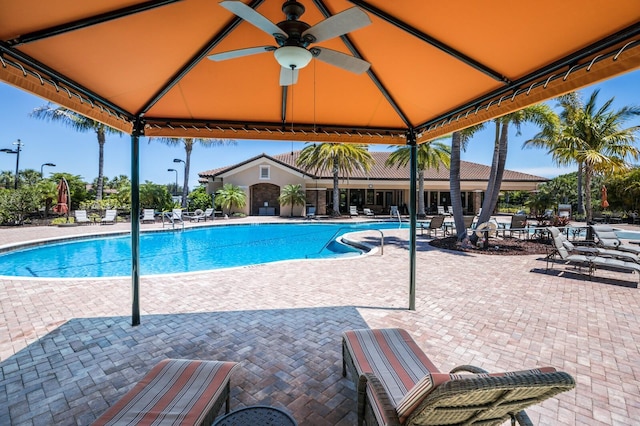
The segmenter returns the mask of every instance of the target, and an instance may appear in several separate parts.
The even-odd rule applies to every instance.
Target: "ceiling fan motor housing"
[[[305,22],[298,20],[305,11],[305,7],[300,3],[294,0],[287,0],[283,5],[282,10],[286,16],[287,19],[278,23],[277,26],[283,30],[288,36],[286,38],[280,34],[273,35],[280,46],[291,46],[306,47],[315,41],[315,37],[309,34],[302,36],[305,31],[310,28],[310,25]]]

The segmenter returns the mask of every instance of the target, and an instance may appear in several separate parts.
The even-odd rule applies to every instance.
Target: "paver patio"
[[[210,272],[141,278],[141,326],[130,327],[130,278],[67,280],[0,279],[0,425],[88,424],[129,389],[158,361],[167,357],[230,360],[242,363],[232,379],[232,409],[255,404],[273,405],[291,412],[300,425],[355,425],[355,391],[350,381],[341,377],[340,333],[351,328],[401,327],[407,329],[438,367],[444,372],[460,364],[474,364],[494,372],[550,365],[574,375],[577,388],[527,410],[536,425],[630,425],[640,419],[640,293],[637,275],[599,270],[591,281],[562,265],[547,273],[543,256],[488,256],[448,252],[429,247],[427,237],[418,237],[416,311],[408,311],[408,230],[385,230],[385,253],[344,260],[315,260],[286,262]],[[104,227],[90,226],[71,228],[0,228],[0,244],[66,234],[105,231]],[[366,231],[359,237],[377,245],[380,233]],[[128,229],[126,223],[107,228],[107,232]]]

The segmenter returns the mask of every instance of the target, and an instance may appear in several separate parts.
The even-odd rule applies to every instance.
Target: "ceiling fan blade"
[[[275,36],[277,33],[285,37],[289,37],[285,32],[272,22],[252,8],[240,1],[236,0],[227,0],[219,2],[219,5],[258,28],[270,35]]]
[[[297,83],[298,77],[298,69],[293,69],[281,67],[280,76],[280,86],[289,86]]]
[[[315,38],[314,43],[321,42],[350,32],[371,24],[369,16],[363,11],[357,7],[353,7],[330,17],[322,21],[303,32],[302,36],[310,35]]]
[[[360,74],[366,72],[370,67],[370,63],[361,59],[334,50],[323,48],[315,47],[311,49],[313,55],[319,60],[329,64],[346,70],[356,74]]]
[[[258,47],[254,47],[235,50],[209,55],[208,59],[215,61],[224,61],[224,60],[242,57],[257,54],[276,50],[275,46],[260,46]]]

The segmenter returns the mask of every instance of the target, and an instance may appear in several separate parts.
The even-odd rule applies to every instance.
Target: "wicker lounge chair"
[[[624,251],[640,255],[640,245],[625,244],[620,240],[612,227],[608,225],[593,225],[591,226],[599,246],[606,248]]]
[[[532,425],[523,409],[575,387],[575,382],[569,374],[548,367],[506,373],[490,374],[479,368],[471,366],[460,366],[447,373],[441,373],[429,359],[405,330],[394,328],[390,329],[368,329],[347,331],[343,335],[343,377],[348,372],[355,383],[358,395],[358,425],[499,425],[510,419],[515,419],[522,425]],[[473,374],[456,374],[465,371]]]
[[[139,382],[93,423],[94,426],[117,424],[192,425],[210,425],[223,405],[225,405],[225,412],[229,413],[230,375],[239,364],[232,362],[168,359],[160,362]]]
[[[557,227],[548,227],[547,229],[552,238],[553,244],[553,249],[547,253],[546,259],[547,263],[546,270],[550,269],[549,264],[553,265],[552,259],[557,255],[563,260],[574,265],[579,268],[584,267],[588,268],[589,276],[592,276],[597,268],[601,267],[617,269],[629,272],[637,272],[640,277],[640,264],[633,261],[627,261],[611,257],[605,257],[592,251],[582,250],[582,254],[572,254],[569,249],[573,246],[566,244],[567,240]]]

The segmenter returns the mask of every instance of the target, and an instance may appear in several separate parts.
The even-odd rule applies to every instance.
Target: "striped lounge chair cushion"
[[[232,371],[238,364],[233,362],[167,359],[160,362],[138,383],[99,418],[92,425],[201,425],[218,400],[224,395]]]
[[[352,357],[358,376],[364,373],[373,373],[381,382],[393,404],[396,408],[407,393],[422,379],[432,373],[437,373],[438,369],[434,365],[405,330],[396,328],[389,329],[366,329],[346,331],[343,335],[344,343]],[[382,422],[381,407],[371,404],[380,425]],[[377,402],[375,395],[368,390],[368,399]]]

